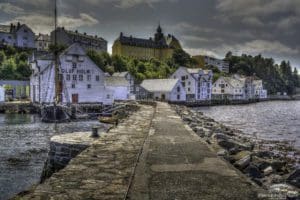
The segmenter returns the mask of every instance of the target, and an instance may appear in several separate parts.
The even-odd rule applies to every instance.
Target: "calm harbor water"
[[[3,200],[7,199],[16,194],[29,188],[33,185],[39,182],[40,176],[42,172],[44,164],[46,160],[48,152],[50,138],[54,135],[82,131],[90,131],[93,125],[100,125],[99,121],[93,121],[75,122],[63,124],[46,124],[41,122],[39,116],[35,115],[4,115],[0,114],[0,199]]]
[[[198,108],[195,109],[202,111],[206,115],[214,119],[219,122],[223,123],[234,128],[241,130],[246,134],[251,134],[261,139],[272,140],[282,140],[289,141],[299,149],[300,149],[300,101],[271,101],[267,102],[263,102],[254,104],[245,105],[225,106],[204,107]]]

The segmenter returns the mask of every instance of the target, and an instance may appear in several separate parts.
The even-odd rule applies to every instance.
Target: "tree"
[[[172,56],[172,58],[175,64],[179,66],[188,66],[190,65],[190,61],[191,59],[190,55],[183,50],[181,49],[178,49],[174,50],[174,52]]]
[[[94,50],[89,50],[87,53],[88,57],[103,71],[105,71],[105,66],[106,68],[103,57],[100,55],[102,54],[100,54]]]
[[[111,62],[112,66],[114,66],[114,70],[118,72],[121,72],[129,70],[127,69],[127,65],[126,60],[122,57],[118,55],[114,55],[113,57],[112,55]]]
[[[6,58],[6,56],[3,50],[1,51],[0,52],[0,64],[3,63],[3,62]]]

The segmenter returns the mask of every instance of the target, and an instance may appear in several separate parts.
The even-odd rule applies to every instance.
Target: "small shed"
[[[182,102],[186,101],[186,92],[180,81],[177,79],[147,79],[149,80],[144,80],[140,86],[140,93],[139,97],[143,99],[150,99],[163,101],[176,102]]]
[[[0,103],[5,101],[5,91],[4,87],[0,86]]]

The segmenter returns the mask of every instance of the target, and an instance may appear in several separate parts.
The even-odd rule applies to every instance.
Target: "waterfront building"
[[[128,100],[130,96],[130,85],[128,81],[123,77],[112,76],[110,77],[105,77],[105,82],[106,86],[109,90],[113,91],[113,96],[114,100]]]
[[[0,42],[2,45],[6,45],[21,48],[35,48],[35,35],[33,31],[25,24],[16,23],[18,24],[16,25],[12,24],[8,25],[0,25]]]
[[[179,79],[186,92],[186,100],[189,101],[207,101],[211,100],[211,92],[212,88],[213,72],[210,70],[204,70],[200,68],[195,68],[179,67],[170,77],[170,78]]]
[[[68,48],[59,55],[59,84],[60,98],[63,104],[71,103],[75,104],[82,103],[101,103],[105,105],[111,105],[113,102],[113,91],[109,90],[105,85],[105,74],[86,54],[85,50],[77,42]],[[31,62],[33,73],[30,80],[31,92],[31,98],[32,102],[41,103],[53,103],[55,99],[55,63],[52,55],[43,55],[39,57],[34,56]]]
[[[126,79],[129,83],[130,87],[130,94],[135,94],[135,80],[133,76],[127,71],[123,72],[117,72],[112,75],[114,77],[122,77]]]
[[[0,103],[5,102],[5,91],[4,87],[0,86]]]
[[[48,50],[51,43],[51,39],[49,35],[47,34],[41,34],[40,32],[40,34],[36,36],[35,41],[35,48],[39,51],[46,51]]]
[[[137,58],[138,59],[148,60],[152,58],[155,58],[159,60],[164,60],[172,57],[173,53],[175,49],[180,49],[182,48],[180,43],[174,35],[168,34],[166,37],[164,34],[161,27],[159,26],[153,38],[151,36],[149,39],[135,38],[131,36],[126,36],[121,32],[120,35],[115,41],[112,48],[112,54],[117,55]]]
[[[193,56],[193,57],[197,62],[199,66],[203,68],[203,67],[208,66],[213,66],[217,67],[220,71],[220,72],[229,73],[229,63],[227,61],[204,55],[200,55],[196,56]]]
[[[184,88],[181,83],[178,79],[149,79],[143,81],[140,86],[138,95],[138,99],[147,99],[164,101],[175,102],[182,102],[186,101],[186,93]]]
[[[255,94],[255,98],[260,99],[266,99],[268,95],[267,92],[266,88],[265,90],[263,86],[263,81],[261,80],[254,80]]]
[[[29,81],[10,80],[0,80],[0,86],[4,88],[5,90],[5,95],[6,99],[11,99],[9,100],[18,99],[28,99],[30,95],[30,86]]]
[[[245,82],[244,82],[241,80],[234,77],[227,77],[221,76],[221,77],[217,79],[218,80],[214,82],[212,89],[212,98],[215,99],[219,99],[240,100],[244,100],[245,98]]]
[[[58,27],[57,29],[51,32],[51,41],[53,45],[55,42],[55,34],[56,36],[56,43],[59,44],[66,45],[67,47],[75,43],[77,43],[81,45],[86,51],[89,50],[94,50],[100,52],[107,52],[107,41],[101,37],[97,36],[98,35],[93,36],[86,33],[79,33],[76,29],[76,31],[67,30],[63,27]]]

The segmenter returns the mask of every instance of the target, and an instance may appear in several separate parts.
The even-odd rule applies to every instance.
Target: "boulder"
[[[288,176],[287,181],[288,183],[299,188],[300,188],[300,169],[298,169],[294,171]]]
[[[269,166],[263,170],[264,175],[267,176],[271,174],[272,172],[273,174],[273,170],[272,166]]]
[[[253,148],[253,146],[251,144],[247,143],[241,143],[237,141],[230,139],[220,139],[218,142],[219,145],[224,148],[228,150],[231,149],[236,148],[234,149],[239,149],[240,151],[247,150],[252,150]]]
[[[217,155],[222,157],[227,156],[228,152],[224,149],[220,150],[217,152]]]
[[[234,165],[236,167],[241,170],[245,169],[250,163],[251,161],[251,155],[246,155],[244,156],[240,159],[235,162]]]
[[[259,178],[263,178],[263,175],[258,168],[254,165],[250,164],[243,172],[245,173],[252,178],[256,178],[255,179]]]

